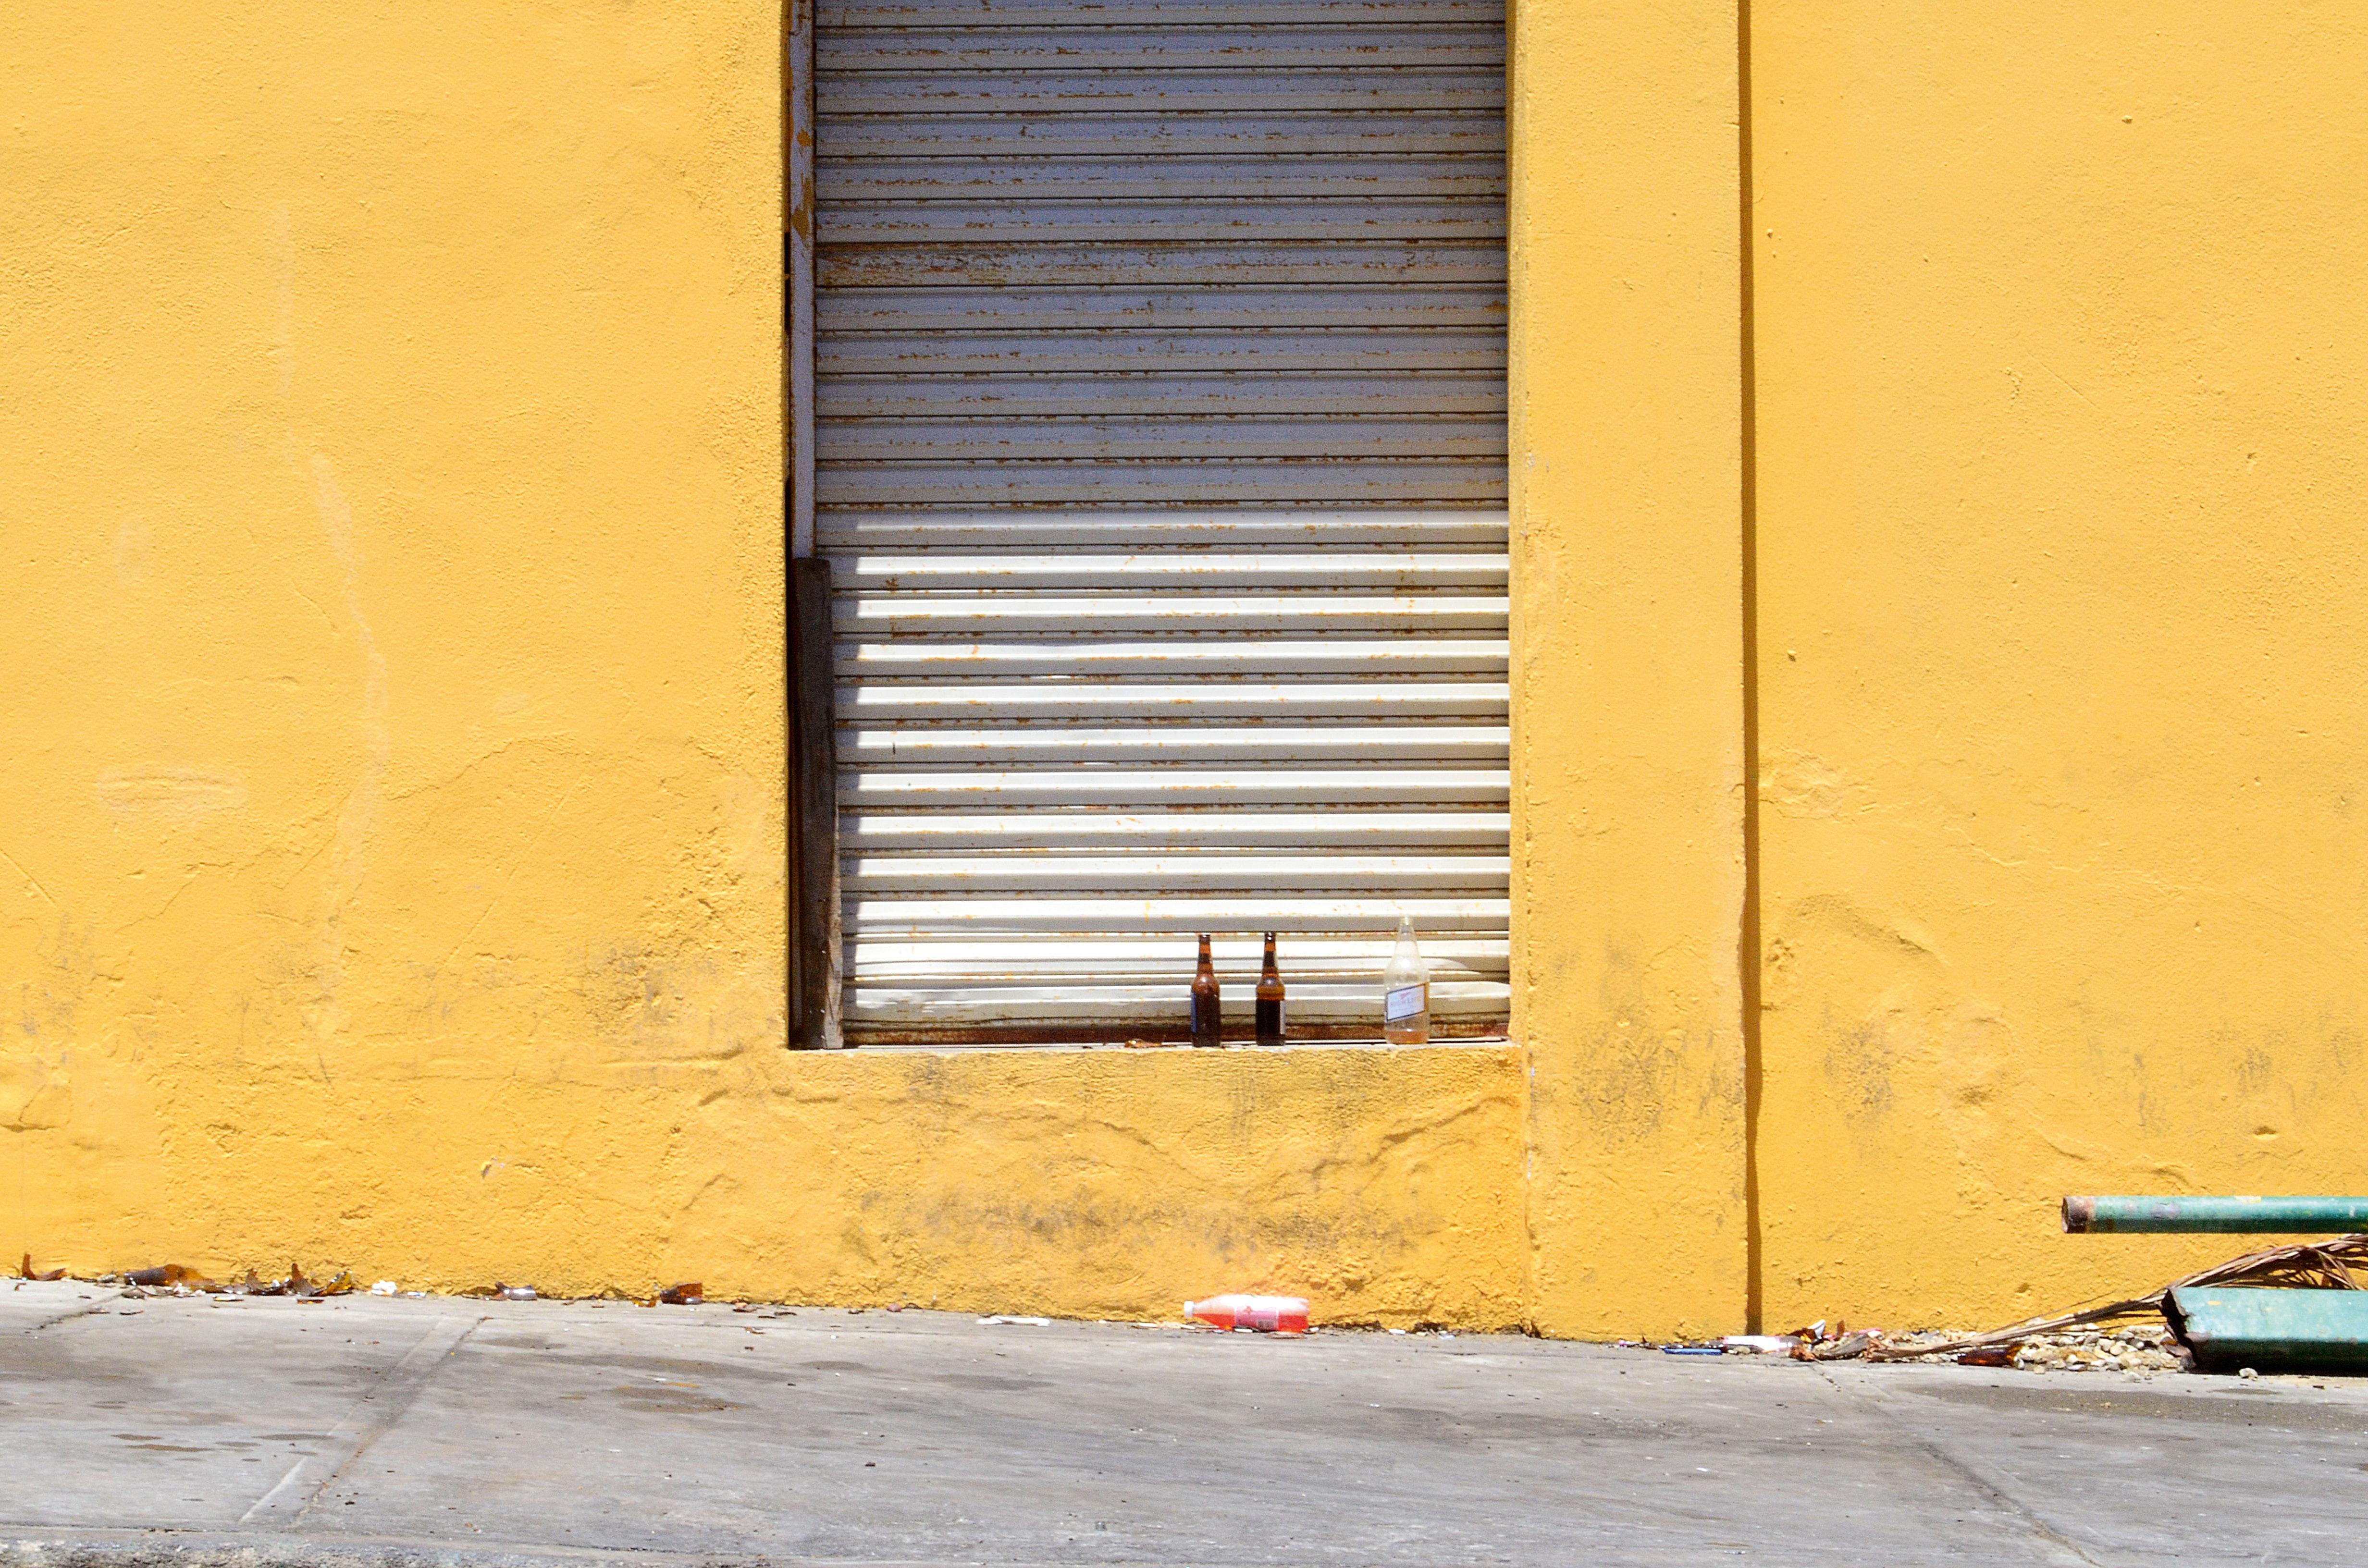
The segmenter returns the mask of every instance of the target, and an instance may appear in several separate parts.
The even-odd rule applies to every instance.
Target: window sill
[[[1500,1049],[1511,1043],[1505,1035],[1435,1038],[1420,1044],[1396,1044],[1377,1039],[1326,1039],[1294,1040],[1279,1046],[1261,1046],[1250,1041],[1228,1041],[1220,1048],[1195,1048],[1187,1041],[1030,1041],[1020,1040],[966,1042],[937,1041],[868,1041],[846,1048],[873,1053],[973,1054],[981,1052],[1083,1053],[1130,1055],[1177,1052],[1212,1055],[1281,1055],[1300,1052],[1334,1051],[1389,1052],[1462,1048]]]

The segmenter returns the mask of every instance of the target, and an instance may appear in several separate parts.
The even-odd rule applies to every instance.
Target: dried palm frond
[[[1870,1346],[1863,1354],[1869,1360],[1898,1360],[2012,1344],[2026,1338],[2120,1319],[2160,1313],[2170,1290],[2198,1286],[2244,1284],[2250,1286],[2342,1290],[2368,1289],[2353,1270],[2368,1271],[2368,1234],[2351,1234],[2328,1242],[2297,1244],[2252,1253],[2179,1279],[2146,1295],[2055,1317],[2035,1320],[1979,1335],[1935,1344]]]

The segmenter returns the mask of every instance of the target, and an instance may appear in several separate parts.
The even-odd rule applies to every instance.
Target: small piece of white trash
[[[1052,1320],[1046,1317],[999,1314],[977,1319],[979,1324],[992,1325],[1000,1324],[1037,1326],[1050,1326]]]
[[[2255,1368],[2247,1367],[2239,1369],[2237,1376],[2242,1380],[2249,1381],[2257,1379],[2259,1375]]]
[[[399,1284],[392,1280],[381,1280],[371,1286],[370,1294],[377,1296],[394,1296],[400,1293]]]

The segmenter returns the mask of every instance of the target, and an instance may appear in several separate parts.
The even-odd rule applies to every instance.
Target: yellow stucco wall
[[[1136,1315],[1224,1289],[1306,1289],[1323,1317],[1504,1326],[1522,1320],[1521,1071],[1513,1051],[794,1056],[782,1049],[783,813],[779,13],[745,4],[103,6],[76,1],[0,14],[0,1250],[92,1270],[173,1260],[218,1272],[302,1262],[450,1289],[508,1278],[570,1292],[699,1278],[719,1293]]]
[[[1746,548],[1756,540],[1761,982],[1758,1258],[1767,1321],[1979,1322],[2146,1283],[2226,1244],[2059,1238],[2051,1204],[2065,1190],[2355,1188],[2362,1076],[2368,538],[2357,524],[2364,207],[2362,23],[2322,8],[2231,39],[2204,7],[1793,6],[1753,21],[1752,386],[1746,386],[1736,8],[1525,5],[1517,17],[1513,222],[1516,1048],[1408,1051],[793,1054],[784,1051],[779,15],[734,4],[109,6],[42,0],[0,16],[0,1249],[84,1267],[335,1266],[446,1288],[505,1278],[580,1291],[700,1278],[719,1293],[1133,1316],[1221,1288],[1306,1290],[1323,1317],[1599,1335],[1739,1328],[1753,1291],[1746,1151]]]
[[[1536,1322],[1548,1333],[1580,1335],[1740,1330],[1747,1307],[1743,1048],[1739,950],[1744,894],[1740,400],[1736,9],[1730,3],[1612,8],[1546,0],[1518,13],[1513,121],[1514,1033],[1532,1052],[1532,1261]]]
[[[1756,275],[1766,1079],[1759,1151],[1770,1325],[1838,1311],[1864,1322],[1991,1321],[2135,1288],[2241,1248],[2239,1238],[2067,1238],[2055,1233],[2055,1198],[2074,1191],[2356,1192],[2363,1183],[2358,1134],[2368,1091],[2368,589],[2361,392],[2368,369],[2368,17],[2342,6],[2232,9],[2197,3],[1918,7],[1870,1],[1755,7]]]

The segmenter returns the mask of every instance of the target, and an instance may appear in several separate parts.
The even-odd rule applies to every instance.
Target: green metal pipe
[[[2064,1228],[2068,1233],[2345,1233],[2368,1230],[2368,1197],[2187,1197],[2097,1196],[2063,1199]]]
[[[2306,1289],[2237,1289],[2200,1286],[2173,1289],[2165,1303],[2165,1316],[2175,1335],[2189,1351],[2199,1372],[2232,1371],[2249,1367],[2263,1371],[2361,1371],[2368,1369],[2368,1290]]]

